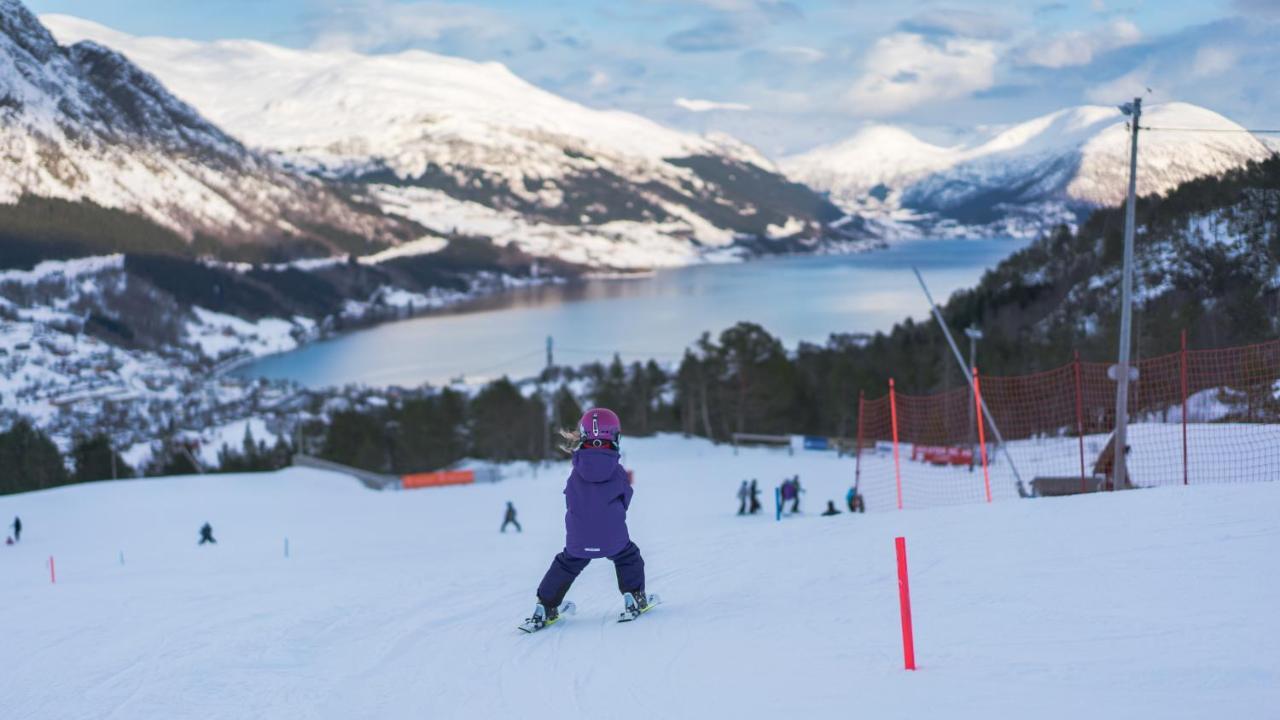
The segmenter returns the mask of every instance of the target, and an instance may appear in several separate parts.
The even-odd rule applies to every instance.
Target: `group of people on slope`
[[[849,488],[845,498],[848,512],[853,513],[865,513],[865,503],[863,497],[857,490],[856,486]],[[835,507],[833,500],[829,500],[827,509],[821,514],[824,516],[829,516],[841,514],[841,511]]]
[[[740,500],[738,515],[754,514],[763,509],[759,500],[759,491],[757,479],[749,481],[743,480],[736,497]],[[779,495],[783,509],[787,503],[792,503],[788,513],[794,514],[800,512],[800,495],[806,490],[801,486],[799,474],[783,481],[779,488]],[[845,498],[847,508],[850,513],[865,513],[865,501],[855,485],[849,489]],[[828,505],[822,516],[841,514],[841,510],[837,509],[833,500],[829,500]]]
[[[744,479],[737,494],[740,503],[737,515],[756,514],[762,510],[762,505],[759,499],[760,492],[757,479],[752,479],[749,483]]]

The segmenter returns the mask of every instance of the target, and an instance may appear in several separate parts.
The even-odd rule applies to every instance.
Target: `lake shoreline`
[[[973,286],[984,271],[1028,242],[1020,238],[910,240],[878,250],[841,254],[796,254],[751,258],[740,262],[702,264],[635,274],[562,278],[481,292],[419,313],[388,318],[306,340],[287,352],[244,359],[223,370],[241,379],[285,379],[313,388],[350,385],[415,387],[427,383],[441,386],[461,377],[475,383],[476,367],[496,365],[516,377],[535,376],[544,364],[531,359],[545,354],[545,338],[554,335],[556,364],[575,366],[609,359],[615,352],[628,361],[678,357],[704,331],[715,334],[742,320],[759,322],[793,348],[800,341],[822,343],[835,333],[889,331],[893,325],[928,309],[913,282],[907,285],[910,265],[919,264],[926,275],[940,278],[934,292],[943,298],[958,288]]]

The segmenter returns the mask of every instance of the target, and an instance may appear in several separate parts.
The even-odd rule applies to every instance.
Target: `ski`
[[[539,617],[535,616],[528,619],[523,623],[516,628],[527,634],[531,634],[538,631],[557,624],[567,615],[574,614],[576,610],[576,606],[573,602],[569,601],[560,606],[556,617],[549,621],[544,621]]]
[[[662,602],[660,597],[656,594],[649,594],[646,605],[643,609],[638,609],[633,605],[627,602],[626,609],[620,614],[617,622],[621,623],[634,621],[651,610]]]

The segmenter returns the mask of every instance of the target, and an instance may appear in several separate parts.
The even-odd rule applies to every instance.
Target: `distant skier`
[[[790,513],[798,513],[800,494],[803,490],[800,485],[798,475],[783,481],[781,488],[781,495],[784,507],[787,501],[792,502],[792,507]]]
[[[15,517],[12,526],[14,533],[13,538],[15,543],[20,542],[20,538],[23,526],[20,517]]]
[[[619,464],[620,420],[613,411],[603,408],[586,410],[580,421],[576,437],[570,436],[573,443],[572,470],[564,491],[566,498],[566,539],[563,551],[557,554],[537,589],[537,602],[533,614],[520,628],[528,632],[536,631],[558,620],[561,606],[573,582],[592,559],[608,558],[614,563],[619,590],[623,594],[624,608],[620,621],[632,620],[648,609],[651,600],[656,603],[656,598],[646,594],[644,564],[639,548],[630,539],[625,519],[633,494],[626,470]]]
[[[762,510],[762,505],[759,498],[760,492],[757,479],[752,479],[750,486],[750,505],[749,514],[756,514]]]
[[[504,534],[509,524],[514,524],[518,533],[522,533],[522,528],[516,518],[516,510],[511,501],[507,501],[505,515],[501,528],[501,532]]]
[[[846,495],[846,503],[851,513],[865,513],[865,504],[862,496],[857,491],[857,487],[851,487]]]
[[[746,514],[749,500],[751,498],[749,485],[747,480],[743,480],[737,493],[740,503],[737,515],[741,516]]]
[[[782,483],[780,487],[781,507],[785,507],[786,503],[790,502],[796,498],[796,493],[790,478],[786,478]]]
[[[833,500],[829,500],[828,505],[826,509],[822,514],[822,516],[831,516],[836,515],[841,513],[835,506]]]
[[[213,544],[217,544],[217,543],[213,536],[213,531],[211,525],[206,522],[200,529],[200,536],[199,545],[203,545],[207,543]]]

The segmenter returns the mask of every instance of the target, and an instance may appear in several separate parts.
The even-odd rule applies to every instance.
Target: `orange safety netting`
[[[983,412],[969,387],[927,396],[900,394],[891,383],[885,396],[859,401],[856,483],[869,509],[917,508],[1030,496],[1060,495],[1111,489],[1115,462],[1114,432],[1117,385],[1106,363],[1081,362],[1078,358],[1065,366],[1032,375],[1008,377],[981,376],[977,386],[992,420],[979,431],[978,418]],[[1137,376],[1130,384],[1126,471],[1130,487],[1280,480],[1280,340],[1252,346],[1214,350],[1186,350],[1133,363]],[[998,427],[1005,444],[1000,445],[993,427]]]

